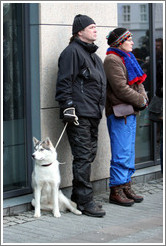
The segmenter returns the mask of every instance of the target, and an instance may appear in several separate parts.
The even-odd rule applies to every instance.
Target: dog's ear
[[[50,147],[53,146],[51,141],[49,137],[47,137],[44,142],[46,143],[46,145]]]
[[[34,146],[40,141],[38,140],[37,140],[34,136],[33,138],[33,142]]]

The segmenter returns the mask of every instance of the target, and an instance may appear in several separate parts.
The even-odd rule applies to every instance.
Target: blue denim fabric
[[[130,182],[131,181],[131,177],[135,171],[135,147],[136,125],[136,116],[134,115],[127,116],[127,122],[125,125],[125,119],[123,118],[116,118],[112,113],[107,119],[107,125],[110,137],[110,143],[112,155],[110,163],[110,178],[109,187],[115,186]]]

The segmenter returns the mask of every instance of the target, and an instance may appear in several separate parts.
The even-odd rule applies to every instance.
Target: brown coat
[[[107,83],[106,102],[106,116],[108,116],[113,113],[112,106],[117,105],[122,103],[126,103],[132,105],[135,109],[135,113],[139,112],[138,111],[138,108],[142,108],[141,107],[144,102],[144,98],[148,98],[147,97],[143,84],[139,84],[139,85],[135,83],[132,85],[128,85],[127,80],[127,72],[126,68],[121,59],[121,58],[113,54],[110,54],[105,58],[104,63],[104,67],[107,79]]]

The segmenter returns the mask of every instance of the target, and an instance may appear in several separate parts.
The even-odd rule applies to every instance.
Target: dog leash
[[[55,147],[55,149],[56,149],[65,131],[68,124],[68,123],[67,121],[60,136]]]
[[[65,131],[68,124],[68,123],[67,121],[62,132],[56,145],[55,148],[56,149]],[[78,118],[75,114],[74,112],[75,118],[74,124],[76,125],[79,125]]]

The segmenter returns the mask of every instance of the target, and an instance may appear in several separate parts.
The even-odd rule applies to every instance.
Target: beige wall
[[[57,74],[58,62],[58,58],[63,49],[67,46],[71,36],[73,19],[78,14],[85,14],[94,19],[97,25],[98,37],[97,41],[95,42],[99,47],[97,54],[104,60],[107,47],[106,36],[111,29],[117,26],[117,4],[109,2],[86,2],[68,2],[62,3],[54,2],[52,3],[40,3],[40,10],[39,8],[40,16],[40,75],[41,89],[40,93],[41,97],[41,127],[42,139],[49,136],[54,144],[57,142],[63,128],[63,124],[59,118],[59,109],[58,104],[55,100],[55,89]],[[106,119],[104,113],[99,128],[99,136],[97,156],[92,166],[92,172],[91,179],[92,181],[97,180],[104,179],[109,177],[110,149],[110,143],[106,123]],[[72,157],[70,147],[65,133],[57,149],[58,155],[58,160],[61,162],[66,162],[66,164],[60,166],[62,180],[61,181],[61,187],[67,187],[72,185]]]

